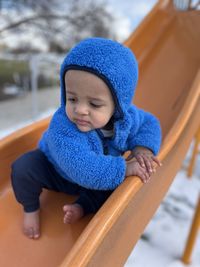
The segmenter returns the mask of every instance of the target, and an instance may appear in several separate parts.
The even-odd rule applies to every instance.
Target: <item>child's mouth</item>
[[[88,126],[89,122],[84,120],[79,119],[75,119],[76,124],[82,126]]]

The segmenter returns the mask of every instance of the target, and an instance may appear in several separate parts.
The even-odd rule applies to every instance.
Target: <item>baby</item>
[[[17,201],[22,204],[24,211],[24,220],[23,225],[24,233],[30,238],[37,239],[40,235],[40,219],[39,212],[40,208],[39,197],[43,188],[80,196],[71,204],[67,204],[63,207],[64,215],[64,223],[74,223],[87,214],[97,212],[113,191],[117,187],[122,183],[127,176],[135,175],[140,177],[143,182],[147,182],[154,170],[155,163],[161,165],[156,156],[159,150],[161,142],[161,131],[159,122],[153,115],[134,106],[132,100],[138,80],[138,69],[137,62],[131,50],[114,41],[102,38],[90,38],[82,41],[73,48],[65,58],[61,67],[61,105],[53,116],[48,128],[40,140],[38,149],[29,152],[23,155],[12,164],[12,184]],[[122,155],[127,150],[132,151],[126,161]]]

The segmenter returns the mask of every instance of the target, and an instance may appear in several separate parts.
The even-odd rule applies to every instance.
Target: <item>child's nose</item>
[[[75,108],[75,112],[80,115],[88,115],[89,113],[89,111],[87,105],[83,104],[78,104]]]

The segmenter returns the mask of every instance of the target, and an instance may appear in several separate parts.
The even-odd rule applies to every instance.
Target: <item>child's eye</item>
[[[68,97],[67,100],[68,102],[72,102],[72,103],[76,102],[76,99],[72,97]]]
[[[90,105],[95,108],[101,108],[102,106],[103,105],[92,103],[91,101]]]

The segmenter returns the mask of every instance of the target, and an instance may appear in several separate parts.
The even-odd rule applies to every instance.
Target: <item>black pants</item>
[[[39,149],[26,153],[15,161],[12,165],[12,175],[11,173],[12,184],[17,201],[23,205],[25,212],[32,212],[37,210],[40,208],[39,197],[41,193],[43,188],[60,192],[73,195],[79,195],[78,199],[74,202],[82,206],[85,214],[91,213],[95,213],[102,205],[110,195],[113,192],[111,191],[89,190],[78,185],[70,182],[60,176],[46,157]]]

